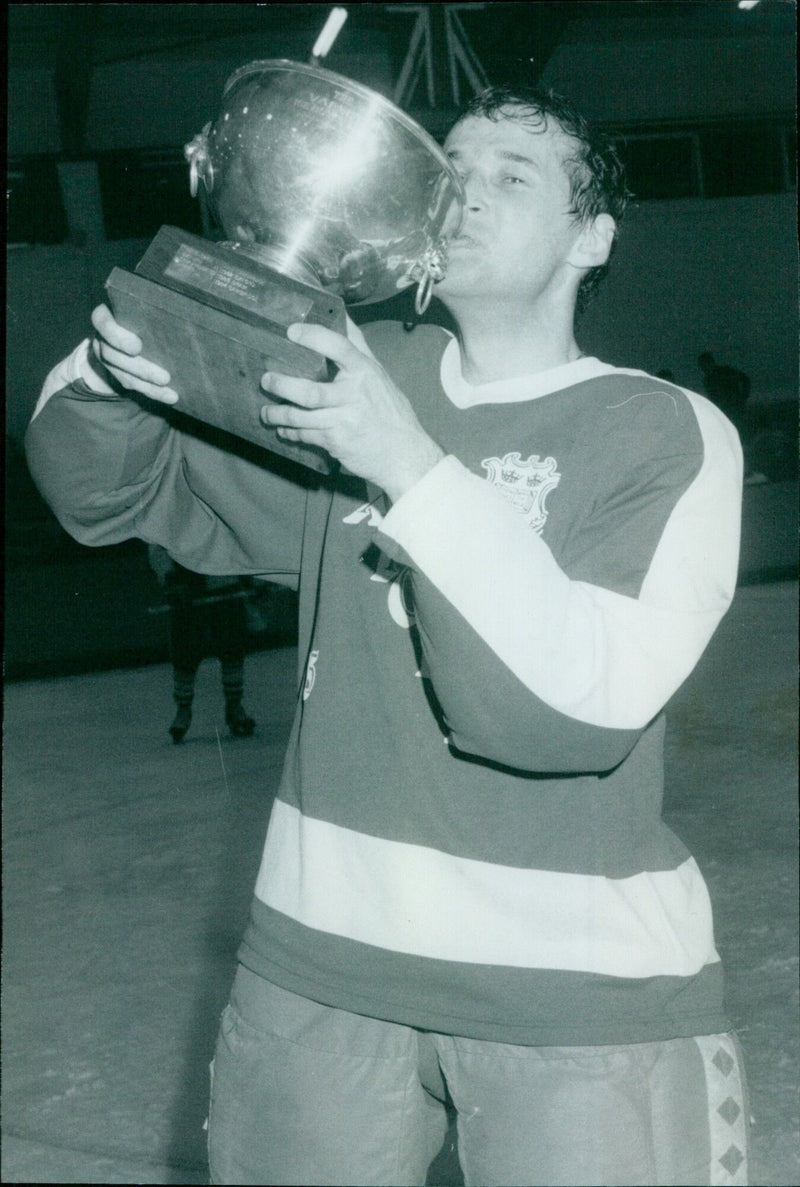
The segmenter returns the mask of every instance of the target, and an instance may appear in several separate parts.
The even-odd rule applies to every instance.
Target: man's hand
[[[108,372],[125,389],[139,392],[154,400],[167,404],[175,404],[178,400],[178,394],[168,386],[171,376],[160,366],[141,357],[142,344],[138,336],[122,327],[114,318],[107,306],[101,304],[92,312],[91,319],[96,335],[92,341],[92,353],[101,365],[98,369],[101,373]]]
[[[359,329],[348,319],[348,338],[325,327],[309,324],[290,325],[286,335],[293,341],[330,358],[340,369],[332,382],[319,382],[269,372],[262,377],[262,387],[288,404],[266,405],[262,411],[263,422],[276,427],[282,440],[302,442],[323,447],[349,471],[381,487],[394,502],[442,459],[444,452],[422,428],[406,396],[395,385],[372,354]]]

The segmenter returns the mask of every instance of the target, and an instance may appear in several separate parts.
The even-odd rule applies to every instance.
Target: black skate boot
[[[180,743],[185,736],[191,723],[192,714],[190,706],[182,705],[178,707],[174,720],[168,730],[171,735],[174,743]]]
[[[238,738],[252,736],[256,722],[246,714],[240,701],[229,701],[226,705],[226,723],[233,737]]]

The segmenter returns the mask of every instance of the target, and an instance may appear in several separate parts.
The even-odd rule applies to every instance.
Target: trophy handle
[[[197,196],[199,185],[199,180],[202,179],[208,193],[212,192],[214,173],[209,152],[209,135],[212,125],[210,120],[197,135],[189,143],[184,146],[184,156],[190,168],[190,190],[192,198]]]
[[[426,272],[425,276],[419,281],[415,296],[414,305],[417,315],[421,317],[425,312],[429,306],[432,295],[434,280],[431,272]]]
[[[444,278],[446,265],[446,248],[442,242],[436,244],[430,243],[424,254],[415,266],[411,277],[418,280],[418,284],[414,302],[417,315],[422,316],[427,309],[432,297],[434,283]]]

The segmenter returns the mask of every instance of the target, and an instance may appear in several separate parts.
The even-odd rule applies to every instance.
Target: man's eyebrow
[[[509,150],[502,150],[499,154],[503,159],[518,163],[522,163],[530,166],[535,169],[539,169],[539,163],[526,155],[513,152]]]
[[[523,154],[517,153],[510,150],[500,150],[497,154],[501,159],[516,163],[525,164],[536,170],[540,169],[539,163],[533,159]],[[459,159],[463,155],[458,148],[450,148],[445,151],[448,158],[455,160]]]

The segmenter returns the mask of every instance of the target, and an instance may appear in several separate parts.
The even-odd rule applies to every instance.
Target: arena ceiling
[[[166,53],[214,56],[227,40],[250,34],[259,45],[279,44],[290,33],[294,42],[307,38],[309,50],[332,5],[311,3],[219,4],[122,3],[118,4],[35,4],[9,4],[9,65],[13,67],[56,67],[68,59],[74,70]],[[490,76],[506,75],[514,61],[522,59],[542,67],[557,45],[569,41],[626,42],[666,37],[741,36],[743,32],[795,34],[795,7],[791,0],[763,0],[752,10],[742,11],[735,0],[547,0],[508,3],[492,0],[484,4],[455,4]],[[409,18],[421,5],[356,3],[348,5],[349,19],[341,36],[356,42],[360,34],[386,34],[401,62],[407,46]],[[435,3],[426,6],[434,12],[449,6]]]
[[[763,0],[750,10],[739,9],[737,0],[540,0],[508,3],[491,0],[486,3],[348,4],[348,19],[325,65],[336,71],[338,60],[352,63],[355,55],[367,74],[371,55],[380,55],[395,82],[402,77],[414,25],[422,9],[430,22],[436,97],[424,113],[409,107],[434,133],[437,119],[445,118],[447,55],[435,48],[444,46],[446,11],[454,11],[482,70],[481,84],[535,82],[558,47],[570,44],[627,44],[635,54],[637,43],[680,38],[736,38],[744,35],[795,36],[795,7],[791,0]],[[9,5],[8,65],[10,70],[52,70],[64,152],[80,156],[83,145],[93,70],[109,65],[148,59],[174,63],[249,55],[254,58],[283,57],[306,61],[333,5],[311,3],[191,4],[151,3],[37,4]],[[394,96],[403,107],[409,96]]]

